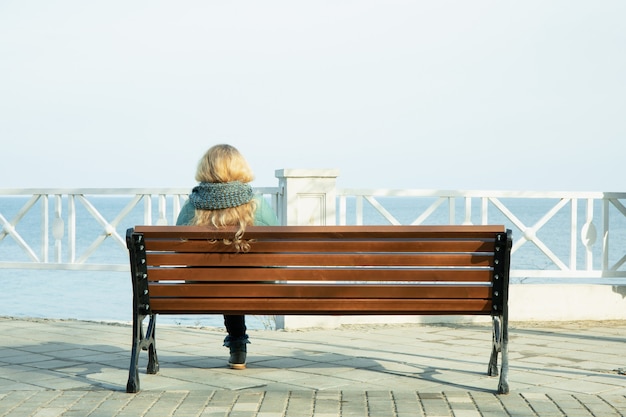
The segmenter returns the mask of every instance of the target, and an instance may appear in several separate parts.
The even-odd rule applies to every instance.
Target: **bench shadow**
[[[557,339],[577,340],[600,341],[623,344],[626,340],[622,337],[605,336],[593,334],[583,334],[570,332],[565,329],[552,329],[554,330],[542,329],[537,327],[533,328],[525,327],[511,327],[509,329],[509,334],[512,336],[521,336],[525,335],[540,336],[553,337]],[[548,324],[546,327],[550,327]]]
[[[419,352],[419,347],[410,352],[398,352],[399,359],[390,358],[390,350],[379,350],[368,348],[364,350],[355,350],[353,355],[324,352],[325,346],[333,349],[350,347],[346,344],[325,342],[322,346],[314,341],[297,340],[298,347],[293,349],[293,353],[288,356],[266,355],[255,355],[253,350],[249,348],[249,369],[287,369],[296,370],[325,369],[319,376],[329,375],[337,376],[328,371],[350,368],[372,373],[372,381],[380,380],[389,377],[397,378],[399,383],[406,378],[407,383],[417,380],[426,381],[437,385],[469,391],[493,393],[497,392],[499,376],[488,377],[487,372],[490,350],[485,354],[484,358],[462,359],[462,354],[455,358],[433,355],[423,352]],[[493,388],[489,388],[473,385],[470,378],[467,384],[453,382],[448,379],[460,378],[465,376],[476,378],[490,378],[493,382]],[[254,338],[271,344],[274,339],[263,337],[257,334]],[[445,361],[451,364],[447,366],[432,366],[433,361]],[[207,369],[219,369],[224,367],[208,365]],[[293,365],[294,360],[302,363],[298,365]],[[306,345],[310,345],[310,349],[302,348]],[[400,359],[410,357],[410,360]],[[281,362],[286,365],[281,367]]]
[[[125,350],[117,346],[101,344],[80,344],[61,342],[46,342],[34,344],[15,346],[0,346],[0,378],[12,382],[13,389],[26,390],[33,388],[51,390],[94,390],[125,391],[125,379],[118,384],[93,379],[91,375],[100,375],[107,372],[124,370],[127,374],[130,360],[130,350]]]
[[[260,370],[315,368],[325,369],[317,375],[333,375],[332,370],[348,367],[372,373],[372,381],[386,377],[405,378],[409,381],[423,380],[442,386],[469,391],[494,393],[497,387],[499,377],[489,377],[493,382],[493,388],[474,386],[469,378],[467,384],[448,380],[469,377],[485,378],[491,349],[485,348],[485,356],[465,356],[461,354],[448,357],[442,352],[420,351],[419,346],[409,352],[398,352],[397,359],[387,350],[369,348],[362,350],[354,349],[354,355],[323,352],[326,347],[333,350],[350,348],[350,343],[320,343],[313,340],[301,340],[293,341],[298,347],[284,349],[288,341],[275,341],[268,330],[267,335],[255,334],[254,339],[266,345],[283,344],[284,355],[255,353],[254,343],[249,350],[249,368],[253,373]],[[11,381],[17,390],[26,389],[30,386],[41,389],[125,391],[126,380],[131,357],[130,342],[128,348],[107,344],[84,344],[54,341],[14,346],[0,346],[0,379]],[[159,347],[158,352],[161,370],[187,368],[211,371],[229,371],[226,366],[227,350],[209,336],[206,351],[201,355],[197,353],[181,354]],[[511,327],[510,332],[513,339],[509,347],[510,353],[515,354],[514,337],[543,336],[560,340],[592,340],[623,344],[623,338],[578,333],[561,329],[521,328]],[[574,377],[579,376],[596,375],[602,371],[571,368],[561,366],[557,372]],[[510,372],[549,371],[549,366],[523,366],[515,363],[514,356],[510,362]],[[147,352],[141,352],[139,364],[140,378],[146,377]],[[603,377],[622,382],[625,376],[607,371],[602,373]],[[488,327],[465,325],[466,329],[483,330]],[[435,360],[438,366],[432,366]]]

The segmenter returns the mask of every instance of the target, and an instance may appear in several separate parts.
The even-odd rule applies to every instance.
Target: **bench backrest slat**
[[[299,251],[322,252],[375,252],[379,251],[402,252],[442,252],[446,251],[459,252],[493,252],[494,243],[492,239],[437,240],[429,239],[380,239],[375,241],[362,239],[358,240],[299,240],[295,239],[283,240],[264,240],[253,242],[250,249],[250,253],[292,252],[296,246]],[[150,250],[157,251],[174,251],[182,253],[207,253],[207,245],[211,243],[205,239],[182,240],[178,239],[153,239],[147,238],[146,243]],[[217,241],[210,250],[215,253],[232,253],[232,248]]]
[[[321,270],[291,268],[189,268],[157,268],[150,270],[149,281],[229,282],[239,284],[243,282],[276,281],[346,281],[350,282],[367,281],[395,281],[418,282],[428,281],[457,282],[492,282],[492,271],[488,269],[469,269],[462,271],[455,269],[387,269],[383,268],[373,269],[329,269]]]
[[[467,298],[490,299],[490,286],[439,286],[379,285],[374,284],[358,286],[346,285],[311,285],[293,284],[277,287],[272,284],[239,284],[238,289],[238,296],[243,298],[264,297],[269,299],[297,297],[310,298],[379,298],[406,299],[417,298],[440,299],[463,299]],[[205,285],[201,284],[190,284],[183,286],[163,284],[153,284],[150,289],[151,295],[156,298],[163,297],[195,298],[202,297],[213,298],[232,297],[232,289],[230,285],[220,284]]]
[[[443,226],[273,226],[249,227],[246,234],[248,238],[269,239],[277,239],[279,235],[281,240],[285,240],[302,238],[306,240],[315,239],[344,239],[348,238],[357,239],[405,238],[416,239],[443,239],[447,238],[460,239],[466,238],[475,239],[483,238],[492,239],[495,233],[503,233],[504,227],[500,225],[460,226],[447,225]],[[232,237],[232,229],[226,228],[217,230],[209,227],[195,226],[135,226],[134,232],[149,234],[151,238],[196,239],[222,239]]]
[[[269,314],[282,314],[317,315],[338,312],[343,315],[385,315],[402,314],[443,315],[451,314],[460,315],[466,314],[479,315],[491,315],[491,304],[488,300],[474,299],[453,300],[446,302],[439,300],[421,299],[415,300],[403,299],[319,299],[303,298],[275,299],[271,300],[272,308],[268,311],[267,300],[236,298],[213,299],[208,304],[205,299],[195,298],[196,299],[166,298],[153,300],[151,308],[153,312],[163,314]]]
[[[439,267],[450,266],[490,266],[494,255],[487,254],[444,253],[438,254],[427,253],[413,254],[390,252],[366,253],[277,253],[261,254],[257,253],[235,254],[166,253],[154,253],[147,256],[148,263],[152,266],[183,266],[196,267],[211,266],[232,267],[236,266],[259,267],[312,266],[318,267],[329,266],[384,266],[388,267],[399,266],[430,266],[435,265]]]

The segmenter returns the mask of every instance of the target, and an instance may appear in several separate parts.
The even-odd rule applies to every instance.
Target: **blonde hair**
[[[235,181],[246,183],[251,182],[254,178],[253,172],[245,159],[235,147],[225,144],[219,144],[210,148],[199,161],[195,178],[199,183],[225,183]],[[210,225],[215,227],[239,226],[232,240],[224,240],[225,244],[233,244],[238,251],[247,252],[250,244],[242,239],[247,226],[254,224],[254,215],[256,208],[256,202],[253,198],[248,203],[238,206],[229,208],[212,210],[196,209],[192,224],[197,225]]]

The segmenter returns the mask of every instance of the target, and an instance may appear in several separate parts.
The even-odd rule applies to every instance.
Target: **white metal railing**
[[[626,208],[623,202],[626,198],[626,193],[578,192],[525,192],[479,191],[403,190],[367,190],[347,189],[337,191],[339,201],[338,224],[364,224],[368,209],[378,215],[378,221],[390,224],[489,224],[504,224],[513,230],[512,266],[511,277],[521,281],[534,278],[544,279],[548,278],[599,279],[626,278]],[[414,201],[404,213],[404,220],[389,210],[390,200],[400,198]]]
[[[158,189],[0,189],[0,268],[35,269],[96,270],[127,271],[127,253],[125,237],[125,230],[138,224],[174,224],[182,206],[189,193],[188,187]],[[279,188],[255,188],[255,191],[269,197],[273,206],[278,209]]]
[[[502,224],[513,230],[514,243],[511,276],[519,282],[546,279],[573,280],[590,279],[602,282],[620,281],[626,277],[626,193],[578,192],[540,192],[336,189],[336,223],[341,224]],[[189,192],[188,188],[168,188],[164,189],[0,189],[0,268],[128,271],[125,229],[138,224],[174,224],[179,211]],[[254,189],[269,199],[285,225],[284,202],[295,205],[300,201],[319,201],[319,192],[309,190],[315,198],[289,198],[279,186]]]

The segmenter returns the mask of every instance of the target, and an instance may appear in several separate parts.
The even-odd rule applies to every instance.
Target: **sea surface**
[[[129,272],[79,270],[11,269],[0,268],[0,316],[127,322],[132,322],[132,290]],[[536,234],[565,264],[569,264],[571,212],[571,203],[559,210]],[[117,233],[123,241],[127,228],[144,223],[143,204],[119,220],[118,216],[129,203],[129,197],[90,197],[89,201],[106,222],[114,223]],[[76,258],[83,257],[104,233],[104,229],[92,212],[79,201],[76,205]],[[433,203],[435,199],[408,197],[376,197],[377,201],[401,224],[411,224]],[[559,200],[557,199],[511,199],[501,200],[524,226],[536,225]],[[40,201],[17,222],[15,230],[39,257],[42,250],[42,209]],[[554,263],[533,244],[527,242],[512,256],[512,269],[555,270]],[[125,264],[129,261],[125,244],[109,237],[85,260],[85,264]],[[610,248],[617,248],[609,254],[609,261],[613,263],[621,259],[626,247],[626,218],[614,209],[610,214]],[[0,226],[0,262],[29,262],[29,255],[11,235],[4,236]],[[159,323],[218,327],[223,325],[222,316],[158,316]],[[3,223],[14,221],[29,199],[24,197],[0,197],[0,219]],[[518,225],[494,208],[489,208],[489,224],[504,224],[513,230],[514,239],[522,239]],[[593,208],[593,221],[598,231],[598,241],[593,247],[595,269],[599,269],[602,211],[599,201]],[[388,220],[369,204],[364,203],[363,224],[390,224]],[[447,205],[442,205],[421,224],[449,224],[450,211]],[[49,258],[56,259],[55,241],[53,235],[55,210],[52,198],[49,203],[49,218],[50,236],[48,244]],[[271,317],[249,316],[247,320],[249,329],[261,329],[274,326]],[[586,202],[578,201],[577,235],[586,221]],[[587,262],[584,247],[578,238],[576,259],[580,269]],[[62,262],[68,262],[67,224],[65,224],[61,247]],[[354,199],[348,199],[346,224],[355,224]],[[454,209],[455,224],[464,223],[464,202]],[[528,278],[513,279],[512,284],[546,282],[546,279]],[[480,224],[480,208],[477,203],[472,209],[471,223]],[[67,201],[62,201],[61,216],[67,223]],[[158,218],[156,201],[153,205],[153,222]],[[597,282],[592,279],[578,280],[567,282]],[[601,282],[611,284],[610,279]]]

